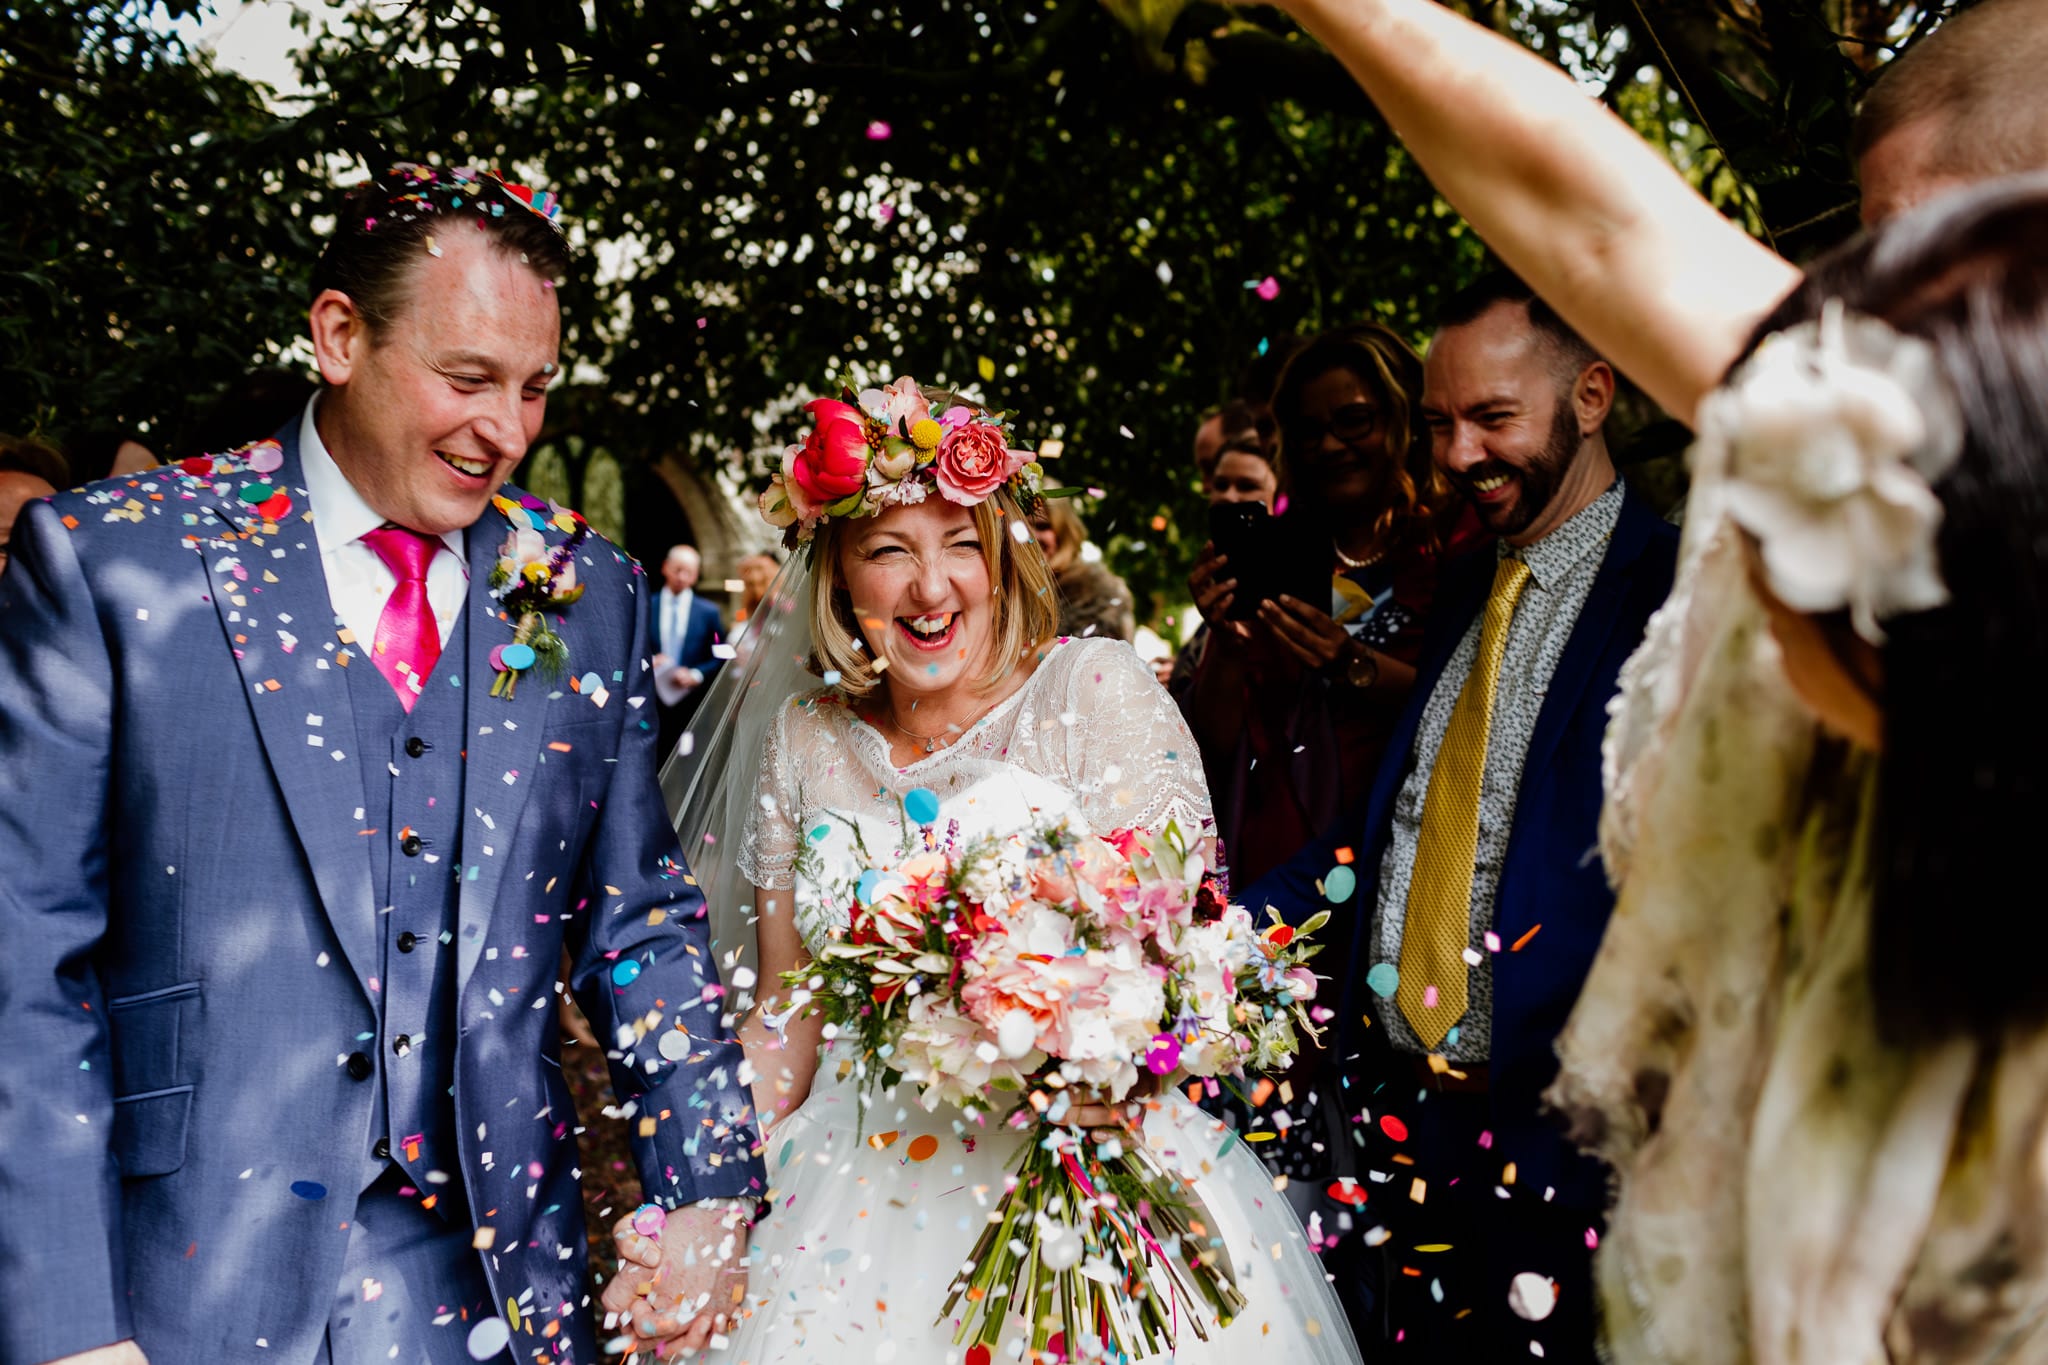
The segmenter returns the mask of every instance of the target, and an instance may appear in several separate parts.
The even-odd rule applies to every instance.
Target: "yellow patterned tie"
[[[1467,965],[1462,955],[1470,945],[1470,908],[1482,787],[1496,687],[1512,618],[1530,569],[1518,558],[1501,559],[1485,609],[1477,657],[1457,699],[1430,776],[1408,898],[1399,960],[1398,1005],[1424,1045],[1434,1050],[1468,1008]]]

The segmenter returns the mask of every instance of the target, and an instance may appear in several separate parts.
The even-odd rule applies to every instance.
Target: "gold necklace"
[[[885,724],[902,735],[923,742],[924,751],[927,755],[937,752],[942,733],[928,735],[911,730],[896,719],[892,709],[885,706],[883,716]],[[946,727],[956,732],[944,740],[947,747],[982,718],[996,703],[991,702],[974,715],[966,725]]]

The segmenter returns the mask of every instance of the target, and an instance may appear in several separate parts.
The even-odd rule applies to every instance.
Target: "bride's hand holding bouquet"
[[[1180,1077],[1208,1090],[1284,1066],[1315,1027],[1311,934],[1326,915],[1296,930],[1278,922],[1261,931],[1244,907],[1230,905],[1178,828],[1087,836],[1059,824],[959,847],[924,826],[903,849],[863,854],[859,877],[842,888],[848,928],[784,981],[792,1007],[822,1017],[824,1037],[852,1050],[855,1073],[870,1090],[910,1084],[927,1110],[951,1103],[972,1119],[1030,1133],[1005,1190],[939,1314],[968,1346],[967,1365],[983,1365],[1011,1312],[1031,1323],[1031,1348],[1084,1357],[1104,1350],[1133,1358],[1172,1348],[1183,1322],[1206,1340],[1209,1320],[1227,1324],[1244,1302],[1212,1216],[1120,1117],[1117,1109]]]

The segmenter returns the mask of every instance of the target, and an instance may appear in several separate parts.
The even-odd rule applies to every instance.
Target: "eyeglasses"
[[[1352,446],[1371,439],[1379,430],[1379,410],[1374,403],[1358,402],[1339,407],[1326,422],[1304,417],[1288,423],[1283,429],[1283,440],[1289,452],[1296,456],[1319,449],[1328,437],[1334,436],[1341,444]]]

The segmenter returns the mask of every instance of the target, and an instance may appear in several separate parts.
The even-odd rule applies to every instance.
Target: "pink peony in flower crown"
[[[809,542],[818,524],[827,518],[872,516],[891,506],[920,504],[934,487],[942,498],[963,506],[976,506],[1007,484],[1027,509],[1042,496],[1042,469],[1031,452],[1011,448],[1012,437],[1001,417],[956,404],[935,415],[926,394],[905,375],[886,387],[859,392],[842,386],[842,399],[818,398],[804,405],[816,423],[802,442],[786,448],[782,467],[760,499],[761,513],[770,524],[785,529],[789,544]]]

